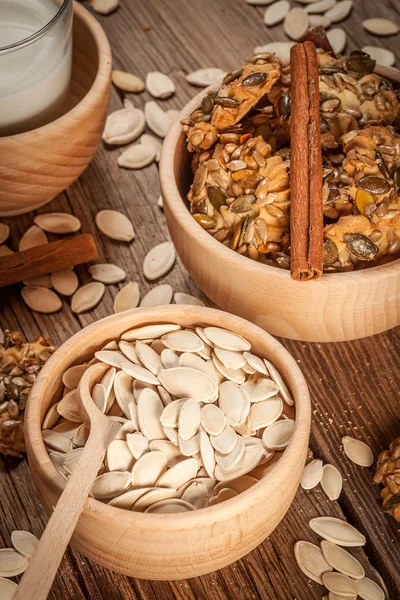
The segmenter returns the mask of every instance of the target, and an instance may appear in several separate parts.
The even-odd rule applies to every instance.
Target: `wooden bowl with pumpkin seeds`
[[[41,430],[53,426],[57,419],[50,424],[49,411],[62,396],[64,373],[71,367],[92,359],[95,353],[98,361],[110,355],[113,340],[134,340],[138,327],[143,334],[143,327],[156,324],[160,331],[173,330],[168,336],[194,339],[197,333],[207,340],[204,333],[230,331],[236,339],[244,340],[252,354],[242,353],[256,366],[266,373],[262,365],[272,363],[277,371],[269,371],[274,381],[279,381],[282,397],[291,398],[286,405],[292,412],[291,433],[274,460],[259,465],[261,471],[254,472],[252,486],[220,498],[206,507],[175,513],[152,510],[161,502],[153,503],[151,511],[137,512],[139,505],[130,509],[118,507],[120,496],[108,504],[89,497],[71,541],[72,546],[101,565],[130,576],[156,580],[182,579],[212,572],[237,560],[261,543],[277,526],[287,511],[295,495],[306,459],[311,419],[310,398],[305,380],[296,362],[281,344],[259,327],[241,318],[215,309],[193,306],[160,306],[127,311],[98,321],[73,336],[56,351],[42,370],[30,394],[26,414],[26,445],[32,477],[46,511],[50,515],[66,484],[66,480],[51,460],[48,441],[45,446]],[[141,345],[136,343],[136,349],[142,351],[145,344],[158,350],[159,340],[146,339]],[[261,444],[261,431],[251,433],[254,444]],[[148,399],[139,395],[137,405],[140,426],[140,403],[146,404]],[[195,460],[182,458],[177,467]],[[286,414],[281,414],[279,423],[288,423]],[[147,370],[130,364],[130,371]],[[137,474],[140,457],[131,470]],[[193,399],[198,391],[198,385],[193,383]],[[173,466],[161,477],[172,476]],[[165,372],[159,371],[157,376],[162,383]],[[68,394],[63,396],[63,404],[68,403]],[[128,341],[119,346],[125,352]],[[97,352],[107,345],[106,354]],[[105,466],[111,470],[109,455]],[[68,378],[75,377],[76,373],[70,370]],[[203,408],[215,405],[200,402]],[[65,426],[65,418],[61,418],[61,427]],[[97,478],[99,486],[104,474]],[[189,503],[176,500],[181,506]],[[226,482],[217,489],[223,491]],[[254,378],[255,370],[248,370]],[[173,406],[163,401],[166,408]],[[263,403],[255,400],[257,407]],[[200,352],[196,360],[201,362]],[[96,495],[95,486],[91,492]]]
[[[294,339],[317,342],[342,341],[365,337],[390,329],[400,323],[400,275],[399,260],[357,271],[324,274],[321,278],[299,283],[291,279],[289,271],[253,260],[234,251],[208,234],[191,215],[186,197],[193,179],[190,165],[192,156],[187,150],[185,135],[178,120],[171,128],[164,142],[160,168],[160,175],[165,213],[170,234],[181,260],[199,287],[222,309],[246,318],[274,335]],[[185,106],[181,113],[181,120],[185,120],[198,108],[210,88],[199,94]],[[375,71],[398,87],[400,83],[400,71],[378,66]]]

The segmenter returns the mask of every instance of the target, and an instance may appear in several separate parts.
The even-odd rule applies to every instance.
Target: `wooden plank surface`
[[[398,329],[371,338],[350,343],[320,345],[283,340],[305,373],[311,392],[314,414],[310,446],[316,457],[335,464],[345,476],[344,489],[339,502],[330,502],[318,488],[309,492],[299,491],[292,506],[277,530],[253,552],[233,565],[211,575],[179,582],[154,582],[135,580],[107,571],[71,549],[65,556],[49,599],[144,600],[319,600],[323,589],[302,575],[294,562],[293,545],[299,539],[318,541],[307,526],[308,520],[317,515],[343,516],[363,531],[368,539],[367,546],[354,552],[366,566],[368,558],[384,577],[393,600],[400,599],[399,532],[395,522],[381,512],[378,489],[372,485],[373,469],[361,469],[345,459],[340,443],[344,434],[360,437],[370,444],[375,456],[399,433],[400,337]],[[231,70],[252,54],[253,46],[275,40],[287,40],[280,25],[268,30],[263,25],[263,8],[249,6],[242,0],[146,0],[123,0],[117,13],[98,18],[109,36],[113,50],[115,68],[130,70],[143,77],[151,70],[159,70],[171,75],[177,86],[177,94],[162,103],[165,108],[180,108],[197,92],[185,82],[184,75],[194,69],[211,65]],[[119,265],[127,271],[129,280],[139,281],[143,296],[152,286],[142,276],[142,261],[148,250],[168,237],[165,219],[156,202],[160,192],[156,164],[137,172],[122,170],[115,164],[120,149],[102,147],[92,164],[75,185],[39,212],[60,210],[74,213],[82,221],[82,230],[95,236],[101,258]],[[92,311],[76,316],[70,310],[68,301],[64,300],[62,312],[54,315],[40,315],[29,310],[21,300],[19,284],[0,291],[0,327],[22,330],[27,338],[47,332],[58,345],[85,325],[112,313],[112,302],[120,286],[108,286],[103,301]],[[9,546],[12,529],[28,529],[39,536],[47,520],[31,482],[27,462],[3,456],[0,460],[1,477],[0,546]],[[349,34],[348,51],[367,44],[384,46],[398,52],[399,36],[378,39],[362,30],[361,21],[370,16],[384,16],[400,21],[397,0],[367,1],[355,0],[351,18],[340,24]],[[137,231],[133,244],[115,242],[101,235],[93,224],[96,211],[106,208],[119,209],[131,218]],[[174,268],[161,282],[171,284],[175,291],[186,291],[206,300],[178,261]],[[5,220],[11,227],[11,247],[16,251],[19,238],[34,220],[31,214]],[[81,284],[91,280],[85,265],[76,268]],[[130,98],[140,108],[149,97],[146,92]],[[120,108],[121,101],[114,89],[110,109]]]

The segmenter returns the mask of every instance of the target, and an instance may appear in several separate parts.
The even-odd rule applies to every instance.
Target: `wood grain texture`
[[[294,563],[293,546],[298,539],[306,539],[318,544],[318,539],[308,528],[308,519],[320,515],[344,517],[361,529],[368,539],[366,548],[353,551],[366,567],[368,557],[384,578],[393,600],[399,598],[400,580],[398,568],[399,532],[394,520],[381,512],[378,489],[372,484],[373,469],[361,469],[348,461],[340,448],[342,434],[359,436],[370,444],[375,456],[399,433],[400,336],[397,328],[370,338],[338,344],[314,344],[283,340],[284,344],[302,367],[310,389],[314,412],[310,445],[316,457],[335,464],[345,476],[344,489],[338,502],[329,502],[319,488],[306,492],[299,490],[289,511],[272,535],[243,559],[210,575],[177,582],[156,582],[129,578],[105,569],[71,548],[64,557],[49,600],[322,600],[322,586],[307,580]],[[182,108],[197,91],[184,81],[184,74],[200,67],[214,66],[232,70],[250,55],[255,45],[286,38],[280,25],[266,30],[262,17],[265,7],[251,7],[242,0],[173,0],[169,2],[126,0],[116,12],[106,17],[98,17],[111,41],[115,68],[131,70],[142,77],[156,68],[171,75],[177,85],[177,95],[161,103],[164,108]],[[145,254],[154,245],[168,239],[165,218],[156,204],[160,191],[156,164],[137,172],[121,171],[115,163],[120,150],[101,147],[90,167],[74,185],[39,212],[60,210],[75,213],[83,223],[82,231],[95,235],[101,258],[116,263],[127,271],[129,279],[139,281],[143,296],[152,286],[142,276],[142,262]],[[92,311],[78,316],[71,313],[68,302],[64,301],[62,312],[49,316],[31,312],[21,301],[19,285],[0,291],[0,325],[22,330],[28,338],[46,331],[58,345],[85,325],[112,313],[112,301],[122,284],[107,287],[103,302]],[[0,514],[0,547],[10,546],[11,530],[25,528],[40,536],[46,523],[46,515],[35,491],[26,461],[0,457],[0,491],[2,502]],[[348,32],[348,50],[378,44],[395,52],[400,60],[397,36],[378,38],[362,30],[361,20],[379,14],[398,20],[397,0],[382,0],[378,7],[372,2],[355,2],[351,18],[339,24]],[[96,211],[110,207],[120,210],[132,218],[138,235],[131,245],[117,243],[99,234],[94,224]],[[199,290],[178,261],[175,267],[160,283],[171,283],[175,290],[194,294],[211,304]],[[16,251],[21,234],[34,222],[33,213],[6,220],[12,231],[10,246]],[[141,96],[128,95],[141,108],[150,97],[146,92]],[[81,284],[89,281],[87,267],[76,268]],[[110,103],[114,111],[122,105],[115,89]],[[358,314],[354,324],[355,330],[365,317]],[[304,314],[312,322],[314,315]],[[231,275],[240,279],[241,272]]]

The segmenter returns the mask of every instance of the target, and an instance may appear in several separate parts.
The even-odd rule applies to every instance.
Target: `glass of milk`
[[[69,89],[72,63],[72,0],[0,0],[0,136],[6,136],[31,130],[51,122],[62,115]]]

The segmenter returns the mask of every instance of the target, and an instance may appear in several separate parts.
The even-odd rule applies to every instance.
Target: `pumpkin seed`
[[[162,500],[151,505],[145,511],[146,513],[165,514],[189,512],[196,508],[187,502],[177,498],[172,499]]]
[[[364,600],[385,600],[385,594],[383,590],[374,582],[370,578],[365,578],[360,580],[355,581],[355,586],[357,590],[358,595]]]
[[[11,548],[0,549],[0,576],[5,577],[13,577],[22,573],[27,569],[28,563],[27,559],[15,550]]]
[[[258,465],[263,455],[263,449],[257,445],[249,446],[245,445],[245,450],[243,456],[235,467],[229,470],[224,470],[218,463],[215,468],[215,477],[221,481],[230,481],[248,473]]]
[[[182,500],[187,502],[193,506],[197,509],[205,508],[208,504],[208,492],[207,488],[205,484],[199,481],[195,481],[186,488],[181,497]]]
[[[329,10],[336,4],[336,0],[321,0],[314,2],[310,3],[306,6],[304,10],[309,14],[316,13],[324,13]]]
[[[161,353],[161,360],[163,364],[164,368],[168,369],[174,367],[176,367],[180,365],[180,360],[178,355],[172,350],[168,349],[164,349]]]
[[[220,385],[219,392],[219,399],[218,401],[219,407],[225,415],[227,423],[231,426],[236,426],[245,422],[250,410],[250,403],[240,387],[231,381],[225,381]]]
[[[163,344],[168,348],[175,351],[180,352],[197,352],[201,351],[204,347],[204,343],[195,333],[185,330],[178,330],[167,334],[162,337]]]
[[[194,369],[183,367],[175,367],[168,369],[163,369],[159,371],[158,376],[161,384],[168,392],[174,396],[184,398],[192,398],[199,401],[206,402],[214,398],[217,391],[217,383],[205,374]]]
[[[129,72],[122,71],[118,70],[112,70],[112,81],[114,85],[118,88],[123,91],[128,92],[138,93],[143,91],[145,86],[143,80],[139,77]]]
[[[225,108],[235,108],[240,105],[240,102],[234,98],[221,96],[218,96],[214,98],[214,104],[216,104]]]
[[[320,548],[314,544],[306,541],[298,541],[294,547],[294,552],[297,564],[302,572],[310,579],[322,585],[322,574],[333,570],[332,566],[327,562]]]
[[[358,233],[352,234],[347,234],[345,238],[346,246],[350,253],[360,260],[365,261],[372,260],[379,251],[378,246],[368,237],[362,234]]]
[[[285,18],[288,13],[290,9],[290,3],[286,0],[279,0],[278,2],[274,2],[264,13],[264,21],[265,25],[270,26],[276,25],[281,22]]]
[[[121,339],[127,341],[144,340],[159,337],[173,331],[180,329],[180,326],[175,324],[157,324],[153,325],[148,325],[132,329],[122,334]]]
[[[239,352],[229,351],[231,350],[226,350],[216,347],[214,350],[215,355],[218,360],[226,369],[231,371],[235,371],[242,368],[246,364],[246,360],[243,355]]]
[[[122,440],[113,440],[109,445],[107,449],[106,459],[107,465],[109,471],[129,471],[133,468],[134,458],[132,454],[126,441]]]
[[[245,381],[245,374],[243,370],[239,369],[233,370],[226,368],[224,364],[220,361],[213,352],[212,359],[213,363],[215,367],[223,376],[225,378],[236,383],[241,384]]]
[[[373,464],[374,460],[373,454],[369,446],[360,440],[347,436],[343,436],[342,441],[344,450],[347,456],[351,460],[356,464],[363,467],[369,467]]]
[[[226,425],[227,421],[224,412],[217,406],[213,404],[206,404],[201,410],[201,425],[205,432],[211,435],[217,436],[222,433]]]
[[[145,133],[140,137],[139,141],[142,145],[151,147],[154,150],[155,154],[155,162],[159,162],[161,157],[162,145],[155,137],[149,134]]]
[[[325,13],[325,16],[330,19],[332,23],[339,22],[347,18],[351,11],[353,6],[353,0],[342,0],[334,5],[332,8]]]
[[[237,436],[236,443],[234,447],[229,454],[224,454],[215,452],[215,460],[217,465],[226,472],[230,470],[235,468],[242,458],[244,454],[245,448],[245,442],[242,436]]]
[[[96,214],[95,222],[98,228],[104,235],[116,240],[129,242],[133,240],[135,236],[132,224],[128,218],[120,212],[113,210],[102,210]]]
[[[48,243],[47,237],[45,233],[41,228],[36,225],[32,225],[23,235],[19,243],[19,251],[21,252],[34,247]]]
[[[134,364],[126,362],[121,365],[122,370],[133,378],[139,380],[140,382],[147,383],[154,385],[158,385],[159,381],[149,370],[139,365]]]
[[[226,350],[239,351],[248,351],[251,349],[251,345],[245,338],[238,334],[218,327],[204,327],[204,333],[207,339],[209,339],[212,344]]]
[[[300,484],[303,489],[308,490],[312,489],[317,486],[320,482],[322,477],[323,471],[323,464],[322,460],[316,459],[306,465],[304,469]]]
[[[154,97],[163,99],[168,98],[175,92],[175,85],[171,79],[166,75],[160,72],[156,71],[152,71],[147,74],[146,79],[146,88],[149,93]]]
[[[225,71],[218,68],[205,68],[194,71],[186,75],[186,81],[192,85],[200,87],[207,87],[214,84],[220,84],[225,75]]]
[[[163,453],[166,458],[168,468],[173,466],[182,460],[182,455],[179,449],[171,442],[167,440],[151,440],[149,444],[150,451],[159,451]]]
[[[114,284],[119,282],[125,279],[126,275],[125,271],[116,265],[108,263],[101,263],[90,266],[88,270],[90,274],[94,280],[99,281],[105,284]]]
[[[177,493],[176,489],[160,488],[153,488],[140,497],[135,503],[133,507],[133,510],[141,512],[145,512],[145,510],[157,502],[164,501],[168,499],[176,497]]]
[[[144,112],[145,116],[145,120],[150,130],[154,133],[159,137],[164,138],[169,130],[171,123],[168,117],[161,107],[154,101],[146,102]]]
[[[385,48],[374,46],[363,46],[362,51],[370,55],[371,59],[375,60],[377,64],[390,67],[394,65],[396,60],[394,53],[389,50]]]
[[[145,277],[149,280],[154,280],[164,275],[173,267],[176,257],[175,248],[171,242],[163,242],[150,250],[146,256],[143,263],[143,272]]]
[[[163,305],[170,304],[172,299],[173,291],[172,287],[168,284],[164,284],[155,287],[148,292],[141,301],[140,306],[150,306]]]
[[[264,445],[267,449],[280,450],[284,449],[289,443],[295,424],[294,420],[290,419],[279,421],[277,421],[265,429],[263,433],[262,440]]]
[[[160,357],[151,347],[146,344],[142,342],[138,341],[135,347],[137,356],[145,368],[146,368],[150,371],[156,376],[158,372],[163,366]]]
[[[77,402],[76,395],[76,390],[71,390],[58,402],[57,407],[57,411],[59,415],[70,421],[81,423],[82,422],[81,413]]]
[[[158,451],[151,451],[144,454],[137,460],[132,469],[132,485],[138,488],[155,486],[156,481],[167,471],[167,462],[163,453]]]
[[[266,73],[258,72],[254,72],[249,75],[243,79],[242,84],[245,87],[255,87],[260,86],[265,82],[267,78],[267,74]]]
[[[120,408],[127,418],[130,417],[129,406],[131,402],[134,402],[134,398],[132,388],[132,378],[128,375],[122,371],[117,371],[114,382],[114,390],[117,402]]]
[[[32,310],[42,313],[53,313],[62,309],[62,301],[54,292],[46,288],[36,287],[25,287],[21,289],[21,294],[24,301]]]
[[[30,287],[44,287],[48,289],[50,289],[53,287],[51,282],[51,278],[49,274],[45,274],[37,277],[25,280],[23,282],[24,285]]]
[[[124,99],[124,108],[118,110],[108,115],[105,126],[102,138],[107,144],[114,145],[126,144],[134,141],[143,133],[145,126],[145,116],[142,110],[135,108],[129,100]]]
[[[338,499],[340,495],[342,488],[343,483],[341,474],[336,467],[330,464],[326,464],[323,468],[322,478],[320,483],[323,490],[329,499],[333,501]]]
[[[132,484],[132,474],[129,472],[122,472],[114,471],[105,473],[97,477],[93,483],[91,490],[91,492],[97,500],[110,500],[125,491]]]
[[[188,458],[178,463],[165,472],[157,481],[157,487],[164,487],[171,488],[176,490],[188,481],[192,479],[196,476],[198,468],[197,461],[193,458]]]
[[[341,54],[344,50],[346,46],[347,40],[347,36],[344,30],[340,28],[335,28],[327,31],[327,37],[331,45],[335,55]]]
[[[241,385],[241,389],[245,395],[249,400],[252,403],[260,402],[272,398],[278,394],[279,390],[277,384],[269,379],[265,378],[261,378],[256,381],[247,381]]]
[[[322,578],[323,584],[329,591],[344,597],[351,597],[357,594],[357,589],[355,585],[354,581],[347,576],[340,573],[332,572],[329,571],[322,574]]]
[[[310,528],[321,537],[340,546],[351,547],[361,546],[365,545],[366,541],[365,537],[356,529],[346,522],[340,519],[332,517],[316,517],[318,518],[311,519],[309,523]]]
[[[126,492],[121,495],[114,498],[107,503],[112,506],[128,510],[132,510],[134,503],[142,496],[153,488],[147,487],[138,489],[130,490]]]
[[[326,29],[331,26],[331,20],[324,15],[318,14],[310,14],[309,17],[309,26],[310,28],[314,28],[320,26]]]
[[[384,36],[393,35],[397,34],[400,30],[399,26],[391,20],[384,18],[371,18],[363,21],[362,24],[364,28],[369,32],[375,35]]]
[[[38,538],[30,532],[22,530],[14,530],[11,534],[11,542],[16,551],[21,555],[29,559],[34,553],[39,543]]]
[[[118,8],[119,4],[119,0],[90,0],[90,5],[97,14],[107,15],[114,11]]]
[[[272,424],[279,418],[282,413],[283,407],[283,403],[280,397],[276,396],[264,401],[258,402],[251,405],[248,421],[248,426],[253,430],[257,430]]]
[[[304,9],[297,7],[290,10],[285,17],[284,23],[283,27],[286,34],[290,39],[296,40],[303,35],[307,31],[308,25],[308,16]]]
[[[119,290],[114,300],[114,306],[113,304],[114,313],[117,313],[136,308],[139,304],[140,296],[139,284],[136,282],[130,282]]]
[[[54,429],[52,430],[42,430],[42,438],[46,445],[53,449],[64,453],[68,452],[71,448],[71,440]]]
[[[321,543],[321,548],[324,558],[333,569],[354,579],[359,580],[365,578],[365,571],[360,562],[348,552],[339,546],[324,539]]]
[[[131,169],[141,169],[151,164],[155,160],[156,152],[154,148],[149,145],[144,145],[139,143],[130,146],[121,153],[117,160],[117,164],[121,167]]]
[[[65,269],[58,271],[54,272],[50,275],[52,287],[61,295],[70,296],[74,294],[77,289],[79,285],[79,281],[77,276],[75,272],[71,269]]]
[[[35,216],[34,223],[47,232],[57,234],[76,233],[81,227],[81,223],[78,218],[71,214],[59,212],[52,213],[46,213]]]
[[[118,345],[119,348],[124,355],[132,362],[139,365],[141,363],[140,362],[137,356],[134,344],[124,341],[120,341]]]
[[[93,308],[99,303],[103,296],[105,291],[105,285],[99,282],[91,282],[79,288],[74,294],[71,300],[71,310],[78,314]]]
[[[126,439],[129,449],[133,456],[137,460],[146,453],[148,452],[150,448],[149,441],[143,434],[139,432],[134,432],[136,433],[127,434]]]

